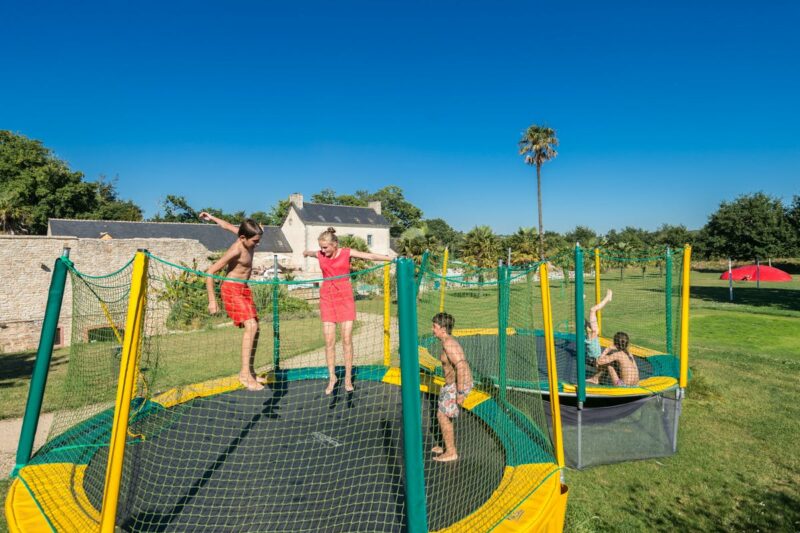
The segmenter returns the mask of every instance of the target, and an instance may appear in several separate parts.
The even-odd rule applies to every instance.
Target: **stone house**
[[[319,277],[321,272],[317,261],[313,258],[303,258],[303,250],[319,250],[318,236],[329,227],[333,227],[339,236],[351,235],[363,239],[371,252],[395,257],[397,254],[391,249],[389,221],[381,214],[381,201],[369,202],[368,207],[361,207],[321,204],[304,202],[302,194],[295,193],[289,196],[290,208],[281,228],[291,248],[291,265],[300,271],[300,278]]]

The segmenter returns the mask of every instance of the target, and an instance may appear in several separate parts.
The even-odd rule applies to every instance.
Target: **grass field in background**
[[[728,301],[728,283],[718,279],[719,273],[693,273],[690,333],[690,364],[693,375],[683,407],[677,456],[565,472],[570,491],[566,530],[572,532],[613,531],[787,531],[800,530],[800,457],[796,450],[800,432],[800,280],[789,283],[762,283],[758,290],[753,283],[735,283],[733,304]],[[0,418],[21,416],[24,407],[33,354],[0,354]],[[659,315],[657,299],[636,299],[635,293],[618,293],[613,301],[620,325],[640,317],[635,338],[653,342],[663,336],[664,324]],[[203,349],[209,346],[231,345],[231,350],[219,359],[237,371],[236,348],[241,341],[241,332],[229,327],[202,333],[208,337],[199,342],[188,334],[172,341]],[[291,339],[293,330],[303,343],[319,344],[322,339],[318,318],[300,318],[295,325],[282,328],[282,340],[289,353],[297,348]],[[462,325],[496,326],[496,312],[478,297],[469,304],[474,311]],[[47,388],[56,389],[66,378],[68,350],[55,351]],[[263,327],[259,358],[269,358],[272,332]],[[192,374],[179,379],[197,380],[203,373],[184,361],[179,366]],[[434,312],[438,299],[423,294],[422,308]],[[535,313],[536,304],[521,304],[515,312],[523,314]],[[379,312],[379,302],[360,303],[360,310]],[[51,411],[59,404],[47,394],[43,410]],[[9,481],[0,480],[0,494],[4,500]],[[420,327],[429,327],[430,317],[423,317],[420,310]],[[563,313],[568,314],[568,297],[560,298]],[[5,531],[5,522],[0,519],[0,531]]]

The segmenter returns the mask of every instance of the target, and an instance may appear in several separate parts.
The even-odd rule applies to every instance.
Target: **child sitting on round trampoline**
[[[211,314],[215,314],[219,311],[215,295],[213,275],[225,269],[227,279],[220,284],[220,294],[225,310],[235,326],[244,328],[241,353],[241,367],[238,380],[249,390],[256,391],[264,389],[263,379],[256,376],[254,369],[254,358],[258,341],[259,329],[257,312],[250,288],[247,283],[252,273],[254,249],[259,244],[263,231],[260,225],[251,219],[244,220],[238,227],[226,221],[213,216],[206,212],[202,212],[198,215],[201,220],[213,222],[225,229],[239,235],[237,239],[219,260],[205,271],[210,275],[206,280],[209,304],[208,309]]]
[[[606,372],[609,376],[612,385],[622,387],[627,386],[629,387],[638,385],[640,377],[638,368],[634,356],[630,354],[628,350],[629,342],[629,337],[627,333],[623,332],[617,332],[613,338],[613,345],[606,348],[597,359],[597,363],[599,370],[597,374],[591,378],[587,379],[587,383],[600,384],[601,379]],[[619,369],[619,374],[615,368],[614,364],[618,365]]]

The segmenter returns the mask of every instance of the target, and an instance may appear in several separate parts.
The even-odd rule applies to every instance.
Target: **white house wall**
[[[294,208],[290,208],[286,219],[281,228],[292,249],[291,260],[294,266],[300,268],[300,277],[315,277],[321,273],[317,259],[303,258],[303,250],[319,250],[318,239],[319,235],[329,227],[333,227],[336,231],[338,236],[352,235],[360,238],[368,243],[368,236],[372,235],[372,243],[369,248],[374,253],[384,254],[392,257],[396,255],[390,248],[390,235],[388,227],[374,227],[357,225],[306,224],[301,220]]]

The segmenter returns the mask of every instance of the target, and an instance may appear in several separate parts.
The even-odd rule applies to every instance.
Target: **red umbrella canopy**
[[[792,280],[792,277],[787,273],[779,269],[773,267],[762,265],[758,266],[754,265],[748,265],[732,269],[731,273],[734,281],[754,281],[758,280],[762,281],[783,282]],[[726,271],[719,278],[727,280],[730,274]]]

